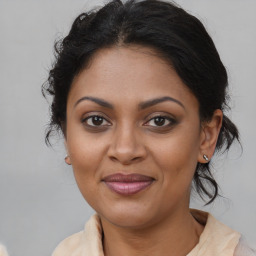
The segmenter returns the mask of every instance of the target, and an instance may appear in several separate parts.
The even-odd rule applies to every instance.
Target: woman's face
[[[66,144],[69,157],[67,161],[72,164],[75,176],[79,189],[86,200],[102,218],[118,226],[133,227],[152,225],[178,211],[187,211],[189,202],[190,187],[194,172],[198,161],[202,159],[201,144],[204,136],[200,126],[198,101],[183,83],[172,67],[157,56],[148,47],[117,47],[101,50],[95,55],[90,65],[75,78],[68,96],[67,111]]]

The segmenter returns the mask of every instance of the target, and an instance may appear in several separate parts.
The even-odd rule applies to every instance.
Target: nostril
[[[115,157],[114,156],[110,156],[110,159],[113,161],[117,161],[119,160]]]
[[[137,157],[131,158],[127,159],[129,158],[123,159],[118,159],[120,158],[113,156],[108,157],[114,162],[120,162],[124,165],[128,165],[135,162],[140,161],[141,157]]]
[[[126,161],[123,161],[123,165],[128,165],[139,161],[143,158],[139,157],[135,157],[133,158],[132,158]]]

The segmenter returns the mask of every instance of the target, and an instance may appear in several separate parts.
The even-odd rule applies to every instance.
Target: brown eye
[[[163,126],[165,123],[166,119],[162,117],[156,117],[154,120],[154,124],[157,126]]]
[[[86,125],[91,126],[97,127],[98,126],[106,126],[110,125],[108,121],[104,118],[101,116],[100,116],[95,115],[93,116],[88,117],[83,120],[83,123],[86,123]]]
[[[154,117],[148,121],[146,125],[148,126],[159,127],[164,127],[169,126],[175,123],[175,120],[169,117],[163,116],[158,116]]]

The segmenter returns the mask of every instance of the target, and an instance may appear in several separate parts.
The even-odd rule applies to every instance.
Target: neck
[[[167,218],[148,227],[139,229],[132,229],[119,227],[115,226],[102,218],[102,224],[104,232],[104,239],[103,243],[105,256],[135,256],[139,255],[141,256],[162,255],[183,256],[188,254],[195,246],[199,242],[199,237],[203,230],[203,228],[193,217],[188,210],[182,213],[180,212],[174,214]]]

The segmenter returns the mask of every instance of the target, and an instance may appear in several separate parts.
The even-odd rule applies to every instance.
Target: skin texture
[[[106,255],[169,255],[171,250],[173,255],[185,255],[196,245],[203,228],[192,216],[189,211],[189,203],[191,184],[197,162],[204,163],[203,154],[207,155],[210,160],[213,155],[222,119],[222,114],[221,110],[216,110],[211,121],[206,123],[200,123],[199,112],[199,103],[195,97],[183,83],[177,74],[168,63],[158,57],[153,50],[145,47],[131,46],[127,47],[114,47],[98,51],[94,56],[89,66],[79,73],[73,81],[67,103],[66,146],[69,157],[65,160],[68,164],[72,164],[75,176],[79,189],[86,200],[101,217],[104,234],[104,249]],[[110,189],[104,182],[104,177],[115,173],[130,174],[141,174],[153,178],[152,184],[145,189],[132,195],[120,195]],[[169,97],[175,100],[166,100],[159,103],[141,108],[143,102],[162,97]],[[108,103],[103,106],[85,97],[94,97]],[[95,115],[103,118],[98,122],[93,119]],[[155,118],[163,116],[162,123]]]

